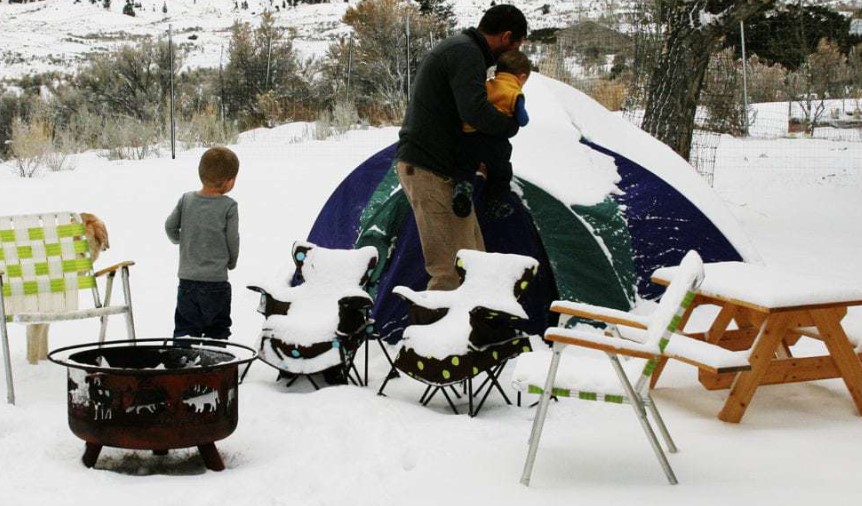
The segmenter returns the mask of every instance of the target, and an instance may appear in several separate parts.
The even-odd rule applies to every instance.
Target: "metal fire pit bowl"
[[[103,446],[150,450],[163,456],[168,450],[197,446],[207,468],[218,471],[225,469],[214,443],[232,434],[238,423],[238,366],[254,360],[257,354],[252,348],[221,340],[169,338],[84,344],[57,349],[49,354],[50,361],[68,367],[68,420],[72,432],[87,443],[82,460],[87,467],[94,467]]]

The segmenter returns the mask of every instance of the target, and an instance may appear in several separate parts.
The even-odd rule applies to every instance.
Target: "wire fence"
[[[727,34],[723,45],[712,56],[701,93],[689,161],[712,186],[716,170],[774,170],[805,172],[791,176],[818,181],[830,180],[842,184],[862,183],[862,43],[862,37],[835,28],[849,24],[840,13],[800,4],[775,15],[758,17]],[[662,2],[650,2],[607,4],[604,9],[584,8],[573,25],[549,35],[531,50],[540,71],[572,85],[639,126],[643,118],[647,92],[664,39],[653,9]],[[829,27],[829,37],[819,35]]]

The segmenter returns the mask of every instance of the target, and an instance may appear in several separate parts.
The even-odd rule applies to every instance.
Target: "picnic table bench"
[[[726,372],[699,371],[699,380],[708,389],[731,388],[730,394],[718,416],[720,420],[736,423],[741,420],[758,387],[762,385],[810,381],[831,378],[842,378],[858,410],[862,414],[862,362],[859,357],[862,346],[856,342],[856,349],[841,324],[849,306],[862,305],[862,290],[811,275],[791,273],[768,267],[740,262],[705,263],[705,279],[696,292],[695,299],[683,315],[679,328],[683,330],[694,309],[707,303],[721,308],[707,332],[685,334],[733,351],[750,350],[750,371]],[[820,356],[794,357],[791,347],[802,337],[818,339],[824,343],[828,354]],[[666,285],[672,280],[677,267],[658,269],[651,278],[654,283]],[[652,387],[657,382],[664,364],[663,359],[652,378]]]

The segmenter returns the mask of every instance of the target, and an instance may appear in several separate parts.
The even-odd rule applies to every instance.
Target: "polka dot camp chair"
[[[460,250],[456,258],[456,268],[461,280],[459,288],[452,291],[430,291],[416,292],[400,285],[392,291],[410,303],[409,313],[410,325],[404,330],[402,345],[392,367],[427,385],[420,401],[425,406],[440,391],[456,415],[458,410],[448,393],[447,388],[457,397],[461,397],[454,385],[460,384],[468,399],[468,414],[472,417],[478,413],[491,391],[496,389],[509,405],[509,400],[498,381],[498,376],[509,359],[531,349],[528,338],[517,329],[528,316],[518,301],[537,272],[539,264],[535,259],[519,255]],[[486,379],[474,390],[473,379],[483,373]],[[392,373],[378,390],[382,394]],[[477,406],[473,399],[481,397]]]
[[[349,380],[362,386],[363,381],[353,363],[357,349],[373,335],[373,322],[368,315],[373,301],[365,290],[370,275],[377,263],[377,253],[374,247],[369,246],[353,250],[324,248],[308,242],[296,241],[291,254],[295,265],[295,286],[284,285],[268,288],[253,286],[247,287],[262,294],[258,310],[265,318],[258,343],[259,359],[280,371],[279,377],[289,377],[288,388],[298,377],[306,377],[316,390],[318,386],[311,375],[322,372],[327,382],[338,383]]]
[[[676,447],[649,393],[649,380],[660,358],[673,358],[708,369],[723,372],[749,370],[748,352],[732,352],[706,342],[676,334],[683,314],[695,297],[695,291],[703,279],[703,264],[697,253],[691,250],[683,259],[678,273],[666,290],[653,314],[648,317],[586,304],[563,301],[553,302],[550,309],[563,315],[606,325],[604,334],[580,328],[553,327],[546,330],[545,339],[553,343],[553,352],[537,351],[520,355],[513,373],[513,383],[516,389],[541,395],[531,432],[529,449],[521,481],[525,485],[529,485],[539,442],[551,397],[567,397],[616,404],[631,404],[670,484],[677,484],[677,479],[648,420],[647,411],[651,415],[670,452],[676,452]],[[600,356],[563,353],[568,345],[605,352],[611,363]]]
[[[48,213],[35,215],[0,216],[0,332],[2,338],[8,402],[14,404],[15,398],[8,340],[7,322],[34,324],[91,318],[101,318],[99,341],[104,341],[108,316],[122,314],[126,316],[127,332],[130,339],[135,339],[135,334],[129,280],[129,268],[135,262],[125,261],[94,273],[88,242],[81,217],[74,213]],[[111,297],[114,278],[120,272],[125,304],[112,306]],[[79,309],[79,292],[83,290],[91,291],[93,301],[93,308]],[[105,296],[101,299],[96,279],[105,276]]]

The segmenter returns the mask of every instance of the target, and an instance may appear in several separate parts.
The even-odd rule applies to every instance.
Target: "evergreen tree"
[[[772,10],[761,13],[745,21],[746,46],[749,54],[756,54],[762,59],[772,63],[778,63],[790,70],[795,70],[805,61],[808,56],[816,51],[822,38],[827,38],[837,44],[842,53],[847,54],[854,45],[862,42],[862,37],[849,34],[851,19],[828,7],[816,5],[781,5]],[[725,47],[736,46],[736,56],[740,57],[740,35],[738,24],[728,33],[724,43]]]
[[[449,30],[454,29],[457,23],[457,19],[454,13],[453,5],[450,1],[444,0],[419,0],[418,2],[420,7],[419,10],[421,14],[436,16],[440,21],[444,23]]]
[[[228,54],[229,59],[224,72],[224,101],[228,114],[234,117],[243,119],[247,126],[257,126],[263,122],[269,112],[261,110],[262,96],[270,107],[286,106],[288,102],[303,98],[308,93],[307,85],[300,75],[299,66],[292,42],[283,29],[275,26],[275,21],[271,13],[263,11],[260,25],[254,29],[247,23],[234,23]]]
[[[123,14],[134,17],[136,14],[134,8],[134,6],[132,0],[126,0],[126,2],[123,8]]]
[[[166,2],[163,3],[162,12],[165,14],[167,14],[168,10],[166,4]]]

